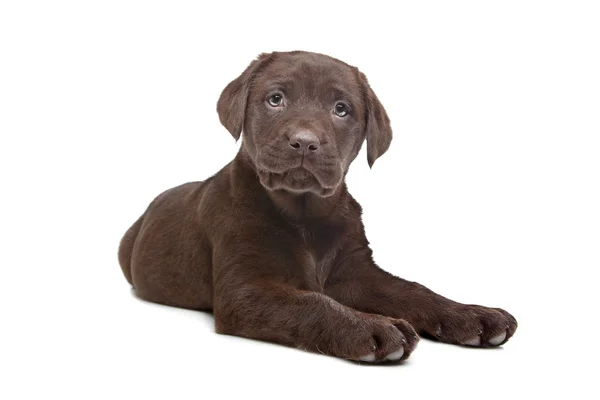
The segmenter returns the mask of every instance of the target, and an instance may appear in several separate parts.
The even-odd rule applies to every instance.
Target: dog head
[[[350,164],[355,158],[366,138],[369,166],[388,149],[392,138],[392,133],[389,119],[383,107],[370,87],[365,76],[355,68],[333,58],[320,54],[295,51],[293,52],[262,54],[248,66],[244,72],[224,89],[218,102],[217,109],[221,122],[237,141],[243,131],[243,145],[254,164],[262,185],[270,190],[284,190],[297,193],[311,192],[324,197],[331,195],[342,182]]]

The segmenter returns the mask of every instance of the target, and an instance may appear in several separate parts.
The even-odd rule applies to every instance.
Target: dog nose
[[[291,136],[289,143],[291,147],[300,153],[306,153],[313,152],[317,151],[320,145],[320,142],[316,135],[311,132],[307,131],[301,131]]]

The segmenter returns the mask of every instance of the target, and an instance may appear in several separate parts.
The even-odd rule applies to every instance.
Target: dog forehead
[[[300,53],[276,53],[273,58],[258,75],[255,83],[259,86],[265,88],[272,88],[278,86],[283,88],[292,87],[305,93],[323,94],[334,91],[345,93],[350,96],[356,96],[360,94],[360,90],[357,80],[357,74],[354,68],[338,60],[319,54],[298,52]]]

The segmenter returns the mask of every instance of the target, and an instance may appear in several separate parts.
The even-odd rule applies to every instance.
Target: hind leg
[[[202,182],[190,182],[165,191],[154,199],[144,214],[127,232],[121,242],[119,250],[119,261],[126,279],[133,285],[137,296],[145,300],[171,306],[191,309],[212,310],[212,255],[209,243],[202,231],[197,215],[197,202],[201,195],[204,186]]]
[[[198,221],[195,203],[198,197],[197,192],[202,187],[200,182],[193,182],[170,189],[158,196],[151,204],[141,219],[128,232],[122,240],[122,265],[125,274],[133,285],[138,296],[144,300],[182,308],[208,310],[212,309],[212,255],[210,246]]]
[[[210,247],[196,231],[184,221],[174,221],[167,217],[158,219],[154,218],[147,226],[145,222],[141,229],[140,235],[134,246],[131,265],[132,280],[137,296],[145,300],[157,303],[176,307],[199,310],[212,310],[212,274],[210,262],[211,258]]]
[[[144,214],[127,230],[121,241],[119,246],[118,255],[119,263],[122,269],[123,274],[128,282],[133,285],[132,279],[131,268],[131,261],[133,249],[134,245],[144,219]]]

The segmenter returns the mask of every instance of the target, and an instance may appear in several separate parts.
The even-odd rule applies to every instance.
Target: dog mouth
[[[261,184],[270,191],[279,190],[285,190],[294,193],[312,193],[322,197],[326,197],[330,196],[334,193],[337,186],[329,186],[323,185],[315,174],[301,166],[289,169],[283,172],[274,172],[262,169],[258,169],[258,174]]]

